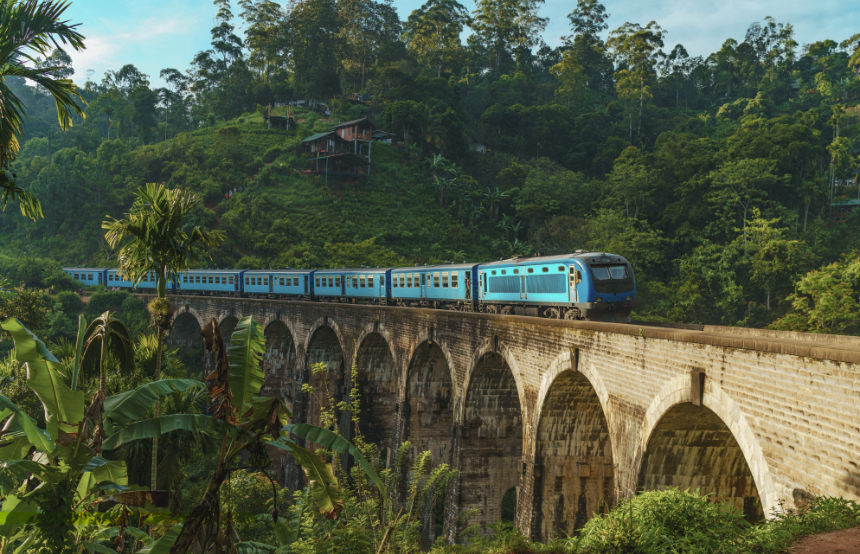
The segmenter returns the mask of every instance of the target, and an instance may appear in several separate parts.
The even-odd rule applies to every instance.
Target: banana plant
[[[26,413],[5,397],[0,396],[0,550],[20,552],[42,549],[50,551],[76,551],[86,547],[82,537],[76,535],[75,530],[87,517],[97,503],[108,498],[112,493],[127,489],[128,481],[124,462],[108,460],[90,450],[84,426],[86,415],[84,392],[73,389],[59,370],[59,362],[41,341],[14,317],[0,324],[13,337],[16,360],[25,365],[27,384],[40,401],[44,409],[45,427],[41,427]]]
[[[265,349],[265,338],[259,324],[249,317],[239,321],[226,348],[216,321],[210,322],[202,331],[208,350],[215,355],[215,369],[205,378],[210,399],[210,415],[175,414],[131,422],[145,408],[126,410],[127,421],[117,420],[118,404],[106,405],[106,419],[125,425],[120,430],[107,436],[104,448],[113,448],[130,441],[149,438],[172,429],[201,430],[214,434],[221,444],[215,468],[202,497],[185,519],[178,534],[174,529],[150,548],[174,552],[203,551],[214,544],[224,547],[233,543],[233,539],[220,526],[220,489],[236,461],[243,459],[251,460],[255,468],[262,471],[269,464],[264,448],[268,446],[288,451],[305,472],[314,501],[318,509],[329,517],[337,517],[342,503],[339,486],[331,465],[318,455],[289,438],[289,433],[322,445],[335,452],[351,454],[381,491],[382,484],[372,467],[352,444],[329,430],[310,425],[288,424],[291,415],[281,399],[258,396],[265,377],[261,368],[261,359]]]
[[[16,361],[25,365],[27,384],[40,401],[44,410],[45,427],[40,427],[33,418],[4,396],[0,396],[0,553],[37,550],[61,552],[91,550],[103,552],[112,551],[103,544],[86,542],[82,529],[91,529],[98,503],[111,499],[120,499],[122,494],[134,488],[129,486],[125,462],[102,458],[96,430],[103,425],[111,441],[145,417],[159,399],[191,389],[204,387],[204,383],[191,379],[168,379],[148,383],[136,389],[107,397],[97,410],[87,406],[84,392],[76,389],[79,362],[75,362],[72,373],[67,378],[60,370],[60,363],[42,342],[16,319],[8,319],[0,325],[13,337]],[[84,333],[79,333],[76,361],[81,359]]]

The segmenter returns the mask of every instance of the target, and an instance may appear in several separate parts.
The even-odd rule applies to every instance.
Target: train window
[[[516,268],[512,270],[514,274],[519,274],[519,270],[520,269]]]
[[[299,280],[298,276],[294,276],[296,277],[293,277],[293,286],[299,286]]]
[[[319,287],[320,285],[320,279],[318,275],[316,278],[315,276],[315,286]]]
[[[374,285],[374,277],[372,276],[368,276],[368,287],[371,287],[371,289]]]
[[[393,275],[392,278],[392,287],[394,288],[398,288],[398,280],[397,275]]]
[[[92,273],[88,273],[88,277],[87,278],[88,280],[92,280],[93,279],[93,275]]]
[[[496,275],[496,270],[492,270],[491,274],[494,275]]]
[[[615,266],[610,266],[609,269],[611,275],[613,279],[627,279],[627,274],[626,267],[622,265],[617,265]]]
[[[546,273],[547,272],[549,271],[549,268],[547,267],[542,267],[542,272]]]
[[[438,272],[434,272],[433,275],[433,287],[438,288],[440,285],[440,273]]]
[[[426,274],[421,273],[421,284],[424,285],[426,281],[425,280]]]
[[[449,284],[449,273],[447,272],[442,272],[442,287],[447,288]]]
[[[452,272],[451,277],[451,287],[456,288],[458,287],[458,273],[456,272]]]
[[[357,276],[353,276],[352,279],[352,288],[358,288],[358,278]]]
[[[533,273],[534,272],[534,268],[531,268],[531,267],[527,269],[528,274],[529,273]]]
[[[380,276],[379,284],[381,288],[385,286],[385,279],[384,275],[382,276]]]
[[[504,268],[502,271],[501,269],[501,274],[504,275],[506,274],[506,270]]]
[[[564,266],[558,266],[558,271],[560,272],[564,272],[565,270]]]
[[[366,284],[366,280],[364,275],[361,275],[359,278],[359,284],[360,288],[365,288]]]
[[[401,274],[399,279],[401,288],[406,286],[405,281],[405,274]]]
[[[229,284],[234,284],[234,276],[229,276]]]
[[[74,273],[74,276],[73,274],[74,279],[79,280],[80,278],[79,279],[79,275],[78,273]]]

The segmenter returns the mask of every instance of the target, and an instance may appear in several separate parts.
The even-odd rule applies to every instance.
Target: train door
[[[570,264],[569,267],[569,302],[578,302],[577,286],[580,280],[580,275],[574,264]]]
[[[422,272],[421,274],[420,272],[420,296],[422,299],[427,297],[427,293],[426,289],[427,283],[426,284],[427,274]]]
[[[334,278],[340,282],[341,294],[341,296],[346,296],[346,281],[343,275]]]
[[[519,279],[520,299],[524,300],[527,299],[527,293],[526,276],[520,274]]]
[[[273,275],[269,275],[268,278],[268,284],[269,294],[273,294],[273,288],[275,276]]]

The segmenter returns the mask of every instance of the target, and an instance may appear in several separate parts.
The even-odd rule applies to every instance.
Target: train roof
[[[324,269],[316,270],[316,273],[333,273],[356,274],[367,274],[371,273],[376,274],[381,274],[386,272],[389,268],[332,268],[328,269]]]
[[[595,256],[602,257],[610,257],[624,259],[623,257],[618,255],[604,252],[595,252],[577,251],[573,253],[549,256],[542,256],[523,258],[515,258],[479,264],[482,267],[505,266],[532,265],[547,263],[552,263],[570,261],[577,259],[587,260]]]
[[[308,274],[313,270],[301,269],[293,269],[287,268],[285,269],[263,269],[245,270],[245,274]]]
[[[103,271],[107,268],[87,267],[62,267],[63,271]]]
[[[449,264],[442,264],[418,266],[403,267],[393,268],[393,271],[415,271],[438,270],[463,269],[469,269],[480,264],[474,263],[453,263]]]
[[[190,272],[208,274],[210,273],[213,274],[217,273],[221,274],[222,273],[239,273],[241,270],[229,269],[192,269],[194,268],[183,271],[182,273],[192,273]]]

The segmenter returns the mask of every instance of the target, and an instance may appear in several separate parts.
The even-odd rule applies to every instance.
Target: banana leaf
[[[5,396],[0,395],[0,421],[8,419],[0,432],[0,438],[5,438],[12,433],[12,439],[17,431],[23,434],[30,444],[43,452],[51,453],[54,450],[55,444],[50,435],[46,430],[40,428],[32,418]],[[0,444],[0,448],[5,447],[4,440]]]
[[[107,423],[115,426],[120,425],[146,417],[156,402],[160,399],[169,395],[182,392],[192,388],[206,386],[201,381],[190,379],[165,379],[145,384],[133,390],[120,393],[109,397],[105,399],[103,416]],[[112,429],[106,429],[110,433]]]
[[[233,396],[232,401],[233,405],[240,417],[251,407],[254,397],[258,395],[264,381],[264,374],[261,368],[261,362],[265,349],[265,337],[261,327],[250,316],[242,319],[238,322],[227,347],[227,358],[229,363],[230,383],[230,390]]]
[[[111,450],[130,442],[142,439],[149,439],[162,436],[170,432],[180,430],[192,432],[209,432],[215,430],[215,424],[210,416],[195,414],[169,414],[132,423],[107,436],[102,445],[104,450]]]
[[[86,331],[88,325],[85,317],[83,314],[79,314],[78,323],[78,330],[76,340],[76,345],[70,381],[72,389],[77,389],[77,385],[81,366],[81,361]]]
[[[108,482],[119,485],[128,485],[128,480],[126,464],[122,461],[111,461],[95,455],[84,467],[83,471],[76,490],[79,500],[85,498],[98,483]]]
[[[317,426],[304,423],[294,423],[284,426],[280,431],[290,433],[298,437],[320,445],[325,448],[341,454],[348,454],[353,457],[380,492],[384,491],[383,484],[372,466],[355,446],[343,437],[327,429]]]
[[[342,504],[342,500],[336,479],[329,464],[325,463],[319,455],[302,447],[288,439],[281,438],[280,440],[266,441],[267,445],[290,452],[295,460],[302,468],[308,480],[314,502],[322,513],[334,517],[338,512]]]
[[[178,523],[170,529],[161,537],[142,549],[138,551],[138,554],[169,554],[171,548],[179,536],[183,525]]]
[[[5,497],[0,505],[0,536],[8,536],[13,532],[21,525],[28,522],[36,516],[39,510],[37,505],[31,501],[23,500],[15,495],[9,495]]]
[[[78,425],[84,417],[85,401],[84,392],[73,390],[67,386],[57,370],[58,361],[44,343],[15,318],[10,318],[3,322],[0,326],[12,335],[15,347],[15,354],[18,361],[26,363],[28,384],[43,404],[45,412],[46,426],[52,439],[57,440],[60,431],[71,434],[77,432]]]

